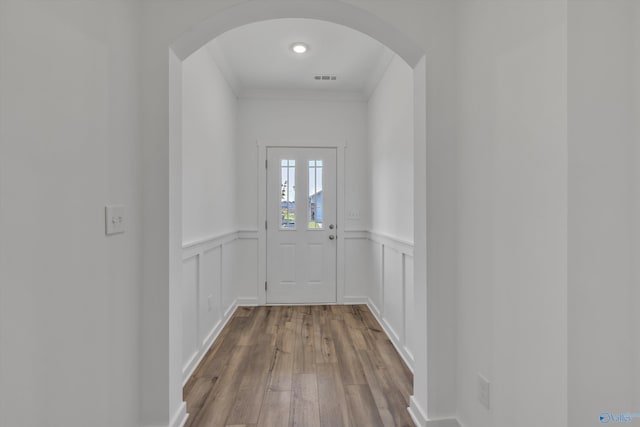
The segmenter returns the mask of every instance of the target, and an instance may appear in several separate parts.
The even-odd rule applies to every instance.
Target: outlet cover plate
[[[109,205],[105,207],[105,229],[106,235],[111,235],[120,233],[124,233],[126,230],[126,207],[123,205]]]
[[[478,400],[486,409],[490,409],[490,382],[480,374],[478,374]]]

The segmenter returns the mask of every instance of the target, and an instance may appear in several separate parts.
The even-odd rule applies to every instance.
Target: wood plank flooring
[[[407,410],[413,382],[412,375],[366,305],[280,306],[239,307],[184,388],[184,397],[190,415],[186,427],[288,427],[292,426],[307,427],[414,427]]]

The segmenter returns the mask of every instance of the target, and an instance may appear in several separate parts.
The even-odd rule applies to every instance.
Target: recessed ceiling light
[[[308,51],[308,47],[305,43],[297,42],[293,44],[292,44],[291,48],[294,53],[299,54],[303,54],[307,52]]]

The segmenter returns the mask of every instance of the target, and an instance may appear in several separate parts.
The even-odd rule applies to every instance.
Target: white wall
[[[344,300],[345,304],[354,303],[365,303],[370,293],[370,288],[374,286],[372,274],[374,269],[372,267],[372,258],[370,252],[370,237],[368,232],[360,232],[358,233],[346,233],[344,242],[345,246],[345,282],[349,293],[345,293]]]
[[[366,219],[366,163],[361,160],[366,152],[366,110],[364,102],[352,98],[342,99],[327,96],[316,98],[300,93],[280,93],[240,99],[238,105],[238,140],[236,170],[236,178],[238,183],[237,206],[241,230],[252,231],[257,239],[257,231],[262,224],[258,217],[258,187],[264,186],[261,165],[258,164],[259,152],[258,144],[263,147],[270,145],[289,144],[293,146],[345,146],[345,200],[338,203],[343,209],[362,212],[361,219],[348,221],[344,229],[361,229]],[[240,283],[245,298],[256,298],[258,294],[258,240],[245,240],[243,256],[237,260]],[[345,288],[345,295],[362,295],[358,290],[364,286],[361,275],[351,288]],[[357,273],[350,276],[357,278]]]
[[[208,2],[177,2],[170,0],[95,2],[1,1],[2,60],[1,167],[2,210],[0,219],[2,292],[0,369],[2,389],[1,424],[39,425],[54,423],[83,426],[89,419],[96,425],[167,425],[174,415],[180,416],[181,386],[181,324],[177,284],[181,282],[181,206],[181,149],[169,143],[182,133],[175,123],[175,101],[181,97],[167,66],[168,48],[176,41],[198,36],[189,30],[217,12],[246,2],[239,0]],[[424,69],[430,88],[428,137],[435,146],[450,138],[451,111],[442,108],[451,98],[451,11],[453,2],[434,0],[408,3],[401,8],[389,1],[353,0],[349,1],[409,35],[430,57]],[[128,205],[129,232],[112,238],[103,237],[103,207],[108,202]],[[418,305],[426,300],[426,267],[416,273]],[[416,391],[426,409],[427,370],[421,366]],[[357,20],[358,13],[337,15],[327,12],[327,17],[364,26],[371,20]],[[422,335],[420,362],[426,365],[426,335]],[[388,29],[368,28],[398,42]],[[420,237],[420,259],[425,260],[426,238]],[[35,359],[44,348],[54,356],[48,360]],[[88,384],[97,391],[91,395],[76,394]],[[361,221],[350,226],[363,230],[368,224],[361,211]],[[279,14],[291,8],[268,2]],[[67,412],[69,396],[75,398],[74,410]],[[38,271],[31,267],[34,257],[41,260]],[[422,180],[415,194],[425,195]],[[179,57],[169,59],[175,72]],[[426,315],[421,313],[420,323],[426,325]],[[360,189],[353,177],[347,182]],[[396,43],[405,54],[410,49]]]
[[[426,418],[454,415],[456,407],[454,378],[458,376],[458,412],[467,426],[590,425],[571,401],[568,424],[564,414],[566,356],[558,343],[566,341],[562,305],[569,303],[569,331],[579,331],[569,342],[569,396],[571,400],[582,368],[598,374],[612,368],[612,378],[619,378],[629,359],[626,347],[613,348],[602,364],[603,352],[578,353],[596,327],[626,342],[629,306],[638,299],[638,185],[629,188],[628,179],[638,181],[638,117],[628,119],[628,106],[639,102],[621,91],[637,80],[639,51],[627,38],[640,27],[636,1],[627,15],[620,2],[600,11],[598,2],[570,1],[569,106],[569,169],[556,133],[566,120],[554,120],[567,88],[555,80],[563,71],[562,19],[562,1],[464,1],[430,0],[409,2],[348,0],[402,30],[428,54],[421,67],[429,95],[423,130],[429,144],[414,154],[428,169],[413,171],[420,178],[415,189],[415,293],[418,328],[430,331],[417,336],[415,400]],[[175,332],[167,333],[173,323],[168,250],[182,241],[169,239],[170,176],[168,47],[204,18],[242,1],[178,2],[170,0],[94,2],[0,1],[0,425],[55,425],[166,425],[181,401],[180,367],[166,354]],[[107,238],[103,234],[103,205],[122,202],[128,206],[129,228],[126,234]],[[567,191],[558,175],[569,176],[569,301],[559,280],[567,241],[562,236]],[[475,373],[484,370],[493,382],[493,415],[488,414],[475,402]],[[626,411],[615,393],[600,400],[591,387],[576,396],[599,406],[610,402]],[[635,260],[620,250],[626,230],[635,231]],[[624,308],[617,313],[592,300],[601,296]],[[634,339],[636,380],[631,392],[638,396],[638,340]],[[587,275],[590,271],[607,280],[611,293]],[[460,131],[460,148],[454,151],[454,120]],[[457,347],[445,340],[459,327]],[[452,354],[460,355],[457,371],[451,375]],[[621,193],[635,190],[635,204]],[[637,273],[620,276],[619,265]],[[591,259],[602,254],[592,265],[572,257]],[[460,273],[458,291],[454,287],[456,266]],[[599,102],[580,102],[589,93]],[[635,122],[635,143],[627,138]],[[450,111],[457,91],[458,112]],[[599,135],[613,150],[595,142]],[[612,253],[597,251],[601,246],[613,247]],[[451,241],[457,241],[458,266]],[[610,379],[602,380],[603,390],[611,387]],[[595,204],[600,196],[609,210]],[[636,49],[632,66],[628,49]],[[535,358],[533,346],[545,352]],[[595,230],[604,240],[588,236]],[[586,170],[591,163],[603,169]],[[142,421],[136,420],[140,402]]]
[[[566,4],[561,1],[461,1],[458,6],[458,105],[457,118],[458,140],[458,343],[458,417],[466,427],[567,426],[567,248],[566,37]],[[477,376],[479,372],[491,382],[491,410],[484,409],[477,400]]]
[[[413,242],[413,70],[400,58],[395,55],[368,102],[368,141],[371,230],[407,242]]]
[[[7,1],[0,1],[0,425],[29,427],[52,426],[138,427],[140,289],[141,269],[142,158],[140,145],[138,31],[137,6],[131,2]],[[126,204],[126,233],[105,237],[104,205]]]
[[[259,262],[259,252],[258,237],[252,232],[246,232],[240,231],[234,246],[232,256],[234,260],[233,296],[239,304],[258,304],[258,296],[257,287],[260,286],[260,282],[257,269],[255,268]],[[231,299],[230,295],[226,301],[227,305]]]
[[[257,230],[262,223],[258,218],[258,187],[264,186],[261,165],[258,164],[259,152],[258,143],[262,146],[288,144],[295,146],[345,146],[344,187],[344,200],[338,202],[345,212],[357,212],[360,218],[346,220],[343,229],[346,237],[350,231],[360,231],[366,229],[369,219],[366,150],[366,129],[367,111],[365,102],[351,96],[344,97],[320,94],[315,97],[302,93],[284,93],[239,99],[238,116],[238,148],[236,168],[238,213],[241,230]],[[244,245],[253,245],[248,250],[248,258],[239,258],[237,262],[242,266],[238,271],[248,276],[241,285],[249,297],[257,297],[257,266],[257,241],[246,241]],[[362,273],[362,264],[355,259],[353,263],[346,263],[344,296],[362,299],[367,283]],[[351,240],[345,240],[345,254],[352,254]]]
[[[203,47],[182,62],[183,136],[182,142],[183,256],[181,292],[182,304],[182,377],[185,382],[197,366],[238,304],[257,304],[257,282],[258,254],[257,235],[238,231],[237,198],[237,173],[235,165],[244,163],[241,158],[236,161],[237,144],[236,139],[238,101],[229,84],[224,78],[207,47]]]
[[[368,135],[368,185],[370,201],[371,223],[369,238],[370,249],[362,252],[369,254],[365,269],[369,273],[366,293],[371,307],[394,344],[412,369],[414,364],[413,349],[414,345],[412,332],[414,324],[413,312],[413,209],[414,122],[413,70],[399,57],[395,55],[369,100],[367,113]],[[347,266],[353,262],[347,258]]]
[[[569,426],[598,426],[600,412],[637,412],[638,398],[638,330],[633,323],[638,294],[637,259],[632,258],[634,233],[638,226],[638,177],[637,173],[638,133],[637,117],[633,113],[639,99],[632,88],[638,88],[637,47],[635,37],[639,23],[635,1],[575,1],[569,1],[569,335],[568,347],[569,355]]]
[[[367,209],[368,205],[366,175],[366,104],[360,100],[318,99],[284,94],[278,97],[244,98],[239,100],[238,119],[238,150],[236,168],[236,177],[238,184],[238,216],[241,229],[257,230],[259,225],[258,214],[258,185],[261,185],[259,175],[257,142],[263,145],[286,143],[302,146],[312,146],[325,145],[341,146],[346,144],[345,164],[345,211],[360,211],[360,220],[349,220],[345,226],[346,230],[365,230],[369,219]]]
[[[183,118],[182,163],[183,243],[197,241],[236,230],[236,173],[235,168],[237,99],[231,88],[224,78],[207,47],[198,50],[184,61],[182,73],[183,83]]]

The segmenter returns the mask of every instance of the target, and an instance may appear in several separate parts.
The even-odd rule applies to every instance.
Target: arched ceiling
[[[388,48],[369,36],[344,26],[324,21],[308,19],[288,18],[262,21],[242,26],[224,33],[205,46],[212,55],[238,95],[261,91],[271,91],[348,93],[365,98],[369,97],[395,54]],[[295,42],[303,42],[309,46],[308,52],[302,55],[293,53],[290,46]],[[336,75],[336,80],[316,80],[317,75]]]

